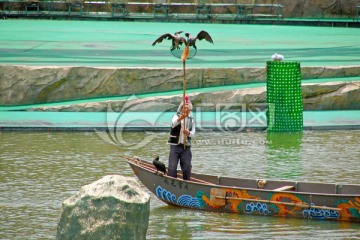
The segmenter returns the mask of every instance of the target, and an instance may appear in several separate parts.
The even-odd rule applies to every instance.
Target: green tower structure
[[[266,109],[267,121],[267,128],[268,132],[298,132],[303,130],[303,104],[302,99],[301,76],[300,62],[274,61],[267,61],[267,105]]]

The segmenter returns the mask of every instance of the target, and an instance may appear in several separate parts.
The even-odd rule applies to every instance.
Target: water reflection
[[[268,132],[267,137],[267,176],[268,178],[283,179],[293,179],[302,175],[302,170],[300,162],[301,142],[302,144],[303,132],[286,133],[282,133]]]

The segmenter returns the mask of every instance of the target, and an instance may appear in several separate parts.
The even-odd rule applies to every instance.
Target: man
[[[170,149],[168,167],[168,175],[172,177],[177,178],[177,167],[180,159],[180,166],[183,173],[183,180],[190,180],[191,170],[192,167],[191,162],[192,158],[191,147],[191,140],[195,135],[195,127],[194,120],[191,115],[192,106],[191,102],[186,99],[185,112],[183,106],[183,101],[180,105],[177,113],[172,119],[170,135],[168,142],[170,145]],[[184,136],[185,138],[185,148],[184,145]]]

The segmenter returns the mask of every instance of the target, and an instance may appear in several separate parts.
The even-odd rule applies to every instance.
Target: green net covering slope
[[[303,131],[303,105],[302,100],[301,77],[300,63],[296,62],[276,61],[268,61],[267,64],[267,127],[269,132],[284,132]]]

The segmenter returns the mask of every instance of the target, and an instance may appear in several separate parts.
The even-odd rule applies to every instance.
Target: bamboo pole
[[[183,63],[183,71],[184,75],[183,80],[183,113],[185,113],[186,109],[186,98],[185,100],[186,96],[186,69],[185,64],[186,66],[186,60],[184,60]],[[183,131],[182,135],[183,133],[183,141],[184,149],[186,149],[186,137]],[[183,120],[183,130],[186,130],[186,116]]]
[[[181,60],[183,63],[183,112],[185,115],[186,103],[186,98],[185,100],[186,94],[186,60],[189,54],[189,46],[186,46],[183,51],[181,58]],[[186,116],[183,120],[183,126],[182,130],[183,140],[184,149],[186,149],[186,140],[187,136],[184,135],[184,130],[186,130]]]

